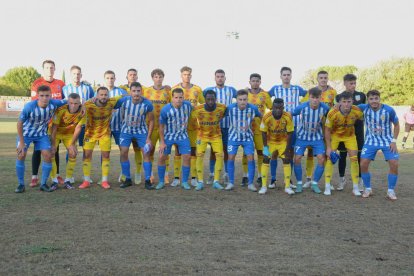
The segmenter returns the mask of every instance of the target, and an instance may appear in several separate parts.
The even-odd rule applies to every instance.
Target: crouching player
[[[398,165],[399,155],[396,144],[400,129],[398,118],[394,109],[391,107],[380,102],[380,92],[376,90],[372,90],[367,93],[368,104],[362,104],[357,106],[363,111],[366,130],[365,140],[361,155],[361,175],[365,188],[362,196],[366,198],[372,195],[371,180],[371,175],[368,170],[371,160],[374,160],[378,150],[382,151],[385,159],[389,165],[387,198],[391,200],[396,200],[397,198],[394,190],[398,179]]]
[[[199,127],[196,144],[197,158],[196,162],[198,183],[195,190],[201,190],[204,188],[203,173],[204,175],[203,166],[203,161],[207,144],[211,144],[211,151],[214,152],[216,158],[214,176],[213,188],[221,190],[224,188],[219,183],[223,162],[223,150],[222,135],[220,125],[220,123],[225,114],[226,108],[225,104],[216,103],[216,92],[212,90],[207,90],[204,95],[206,103],[195,107],[192,113],[192,117],[196,118]]]
[[[361,196],[358,186],[359,180],[359,176],[358,149],[354,125],[357,120],[362,120],[363,116],[362,112],[358,107],[353,105],[352,93],[348,92],[342,92],[338,97],[339,105],[329,111],[325,124],[326,155],[328,159],[325,166],[325,188],[324,195],[331,195],[331,180],[333,169],[333,165],[330,159],[331,152],[336,152],[340,142],[343,142],[351,161],[351,173],[353,185],[352,193],[356,196]],[[343,190],[343,185],[338,186],[338,190]]]
[[[318,186],[318,182],[322,176],[324,171],[325,153],[325,147],[323,139],[322,128],[323,121],[329,110],[328,106],[320,102],[321,96],[321,90],[316,87],[309,90],[309,101],[302,104],[295,108],[295,109],[292,113],[293,116],[300,116],[298,126],[296,144],[295,142],[294,170],[297,181],[296,193],[300,193],[303,189],[302,182],[302,169],[301,160],[307,147],[311,147],[313,149],[313,153],[317,156],[318,162],[313,175],[314,178],[311,184],[311,187],[314,192],[319,194],[321,192]]]
[[[270,160],[275,160],[279,157],[283,160],[283,165],[285,188],[285,192],[290,195],[295,194],[295,192],[290,188],[291,172],[291,139],[294,128],[292,117],[289,113],[284,111],[284,103],[283,99],[277,98],[273,101],[272,111],[267,112],[263,117],[260,129],[262,132],[264,147],[264,159],[262,169],[262,186],[258,194],[265,194],[267,191],[267,182]]]
[[[77,141],[82,131],[82,125],[81,121],[83,117],[81,103],[80,95],[75,93],[68,94],[68,103],[57,110],[53,120],[51,135],[52,149],[53,156],[61,141],[68,151],[68,161],[66,167],[66,177],[64,181],[64,188],[69,189],[75,189],[72,185],[73,174],[76,163],[76,159],[78,151],[77,148]],[[55,178],[56,170],[56,166],[54,158],[52,158],[52,163],[53,167],[51,175],[53,182],[51,189],[56,190],[58,186],[58,182]],[[75,128],[79,125],[79,128]]]
[[[16,150],[17,154],[16,167],[16,172],[18,180],[18,186],[15,191],[17,193],[23,193],[25,190],[24,178],[25,168],[25,160],[29,146],[33,141],[34,145],[34,150],[40,150],[43,158],[41,184],[40,189],[41,191],[50,192],[52,191],[46,183],[52,169],[51,158],[52,156],[50,139],[47,133],[47,127],[49,122],[52,118],[57,108],[66,103],[66,101],[56,100],[51,99],[51,90],[49,86],[41,85],[37,90],[38,99],[30,102],[25,105],[19,117],[17,125],[17,131],[18,135],[17,140],[17,146]]]
[[[133,140],[135,140],[139,148],[142,150],[144,162],[143,164],[145,173],[145,188],[151,190],[153,187],[150,180],[152,168],[152,164],[150,159],[151,139],[150,139],[153,129],[153,123],[154,119],[153,112],[153,104],[147,99],[142,97],[142,85],[138,82],[132,82],[130,85],[130,93],[131,97],[126,98],[121,107],[121,115],[123,118],[120,137],[120,143],[121,155],[120,157],[122,173],[126,178],[120,186],[122,189],[132,185],[130,170],[130,163],[128,157],[129,148]],[[146,121],[147,116],[148,118],[148,128]]]
[[[248,189],[256,193],[257,190],[253,183],[255,172],[254,150],[253,133],[251,129],[251,125],[255,117],[263,118],[255,105],[248,103],[248,91],[242,89],[237,92],[236,102],[227,107],[225,116],[230,117],[228,148],[227,148],[229,156],[228,165],[229,182],[224,190],[232,190],[234,187],[235,159],[239,146],[243,146],[244,153],[247,157],[248,163]]]

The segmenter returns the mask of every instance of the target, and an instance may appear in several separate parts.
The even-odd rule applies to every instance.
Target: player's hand
[[[391,152],[395,153],[399,153],[398,152],[397,146],[395,142],[393,142],[390,144],[390,148]]]
[[[292,160],[292,149],[286,149],[284,153],[283,154],[285,157],[285,159],[290,160]]]
[[[16,150],[18,157],[23,157],[24,155],[25,146],[24,143],[20,142],[19,141],[18,148],[17,146]]]
[[[327,148],[326,151],[326,156],[329,160],[330,158],[330,157],[332,150],[329,148]]]
[[[263,154],[268,157],[270,157],[269,147],[268,146],[264,146],[263,150]]]
[[[72,156],[77,156],[78,150],[76,145],[70,145],[68,148],[69,155]]]
[[[162,155],[164,154],[164,151],[166,147],[166,144],[164,143],[160,143],[159,150],[159,154]]]
[[[57,148],[54,146],[52,146],[50,152],[51,150],[51,156],[53,156],[54,158]]]

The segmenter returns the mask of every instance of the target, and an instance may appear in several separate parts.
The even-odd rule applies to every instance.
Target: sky
[[[134,0],[90,0],[40,0],[36,1],[10,0],[1,2],[0,27],[2,39],[0,43],[0,77],[9,69],[16,66],[32,66],[42,73],[42,60],[51,59],[56,62],[56,78],[61,78],[63,69],[69,82],[69,69],[73,64],[82,67],[83,77],[90,82],[103,83],[103,73],[107,70],[115,71],[118,85],[125,83],[126,72],[130,67],[138,70],[139,80],[144,85],[152,85],[150,74],[155,67],[165,71],[165,83],[172,85],[180,82],[180,68],[185,65],[193,68],[193,82],[203,87],[214,85],[214,71],[219,68],[226,70],[227,84],[240,88],[247,87],[250,73],[262,74],[262,86],[265,90],[280,82],[279,71],[282,66],[290,66],[293,71],[293,83],[298,83],[307,70],[325,65],[355,65],[359,67],[369,67],[381,60],[397,57],[414,57],[414,38],[413,34],[414,18],[414,0],[387,1],[379,0],[312,0],[268,1],[258,0],[175,0],[138,1]],[[226,36],[230,32],[239,32],[239,38]]]

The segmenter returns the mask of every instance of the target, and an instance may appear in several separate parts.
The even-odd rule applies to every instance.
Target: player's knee
[[[350,161],[353,162],[358,162],[358,158],[357,155],[352,155],[354,156],[350,156]]]
[[[264,156],[263,159],[263,164],[269,164],[270,162],[270,158],[268,156]]]

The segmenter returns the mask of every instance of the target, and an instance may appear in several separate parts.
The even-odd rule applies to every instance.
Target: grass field
[[[202,192],[188,191],[169,187],[160,191],[146,191],[142,185],[123,190],[118,187],[116,180],[119,174],[119,154],[114,145],[111,155],[111,170],[110,181],[114,188],[107,191],[94,184],[89,190],[58,190],[52,193],[42,193],[27,186],[25,194],[14,194],[17,183],[15,173],[15,119],[1,119],[0,124],[0,161],[2,184],[0,188],[0,247],[0,275],[42,274],[69,275],[193,274],[272,275],[414,275],[414,222],[413,151],[402,152],[396,203],[385,199],[387,166],[380,155],[372,165],[374,197],[368,199],[356,198],[351,195],[350,180],[344,192],[336,192],[330,197],[314,194],[307,190],[301,194],[289,197],[282,192],[281,185],[263,197],[238,186],[233,192],[216,191],[208,187]],[[94,160],[95,183],[100,177],[99,158],[96,153]],[[26,179],[28,184],[31,172],[30,153],[26,161]],[[82,173],[79,164],[75,174],[79,183]],[[240,180],[241,166],[237,165],[237,175]],[[278,179],[282,178],[278,166]],[[64,163],[59,171],[64,172]]]

